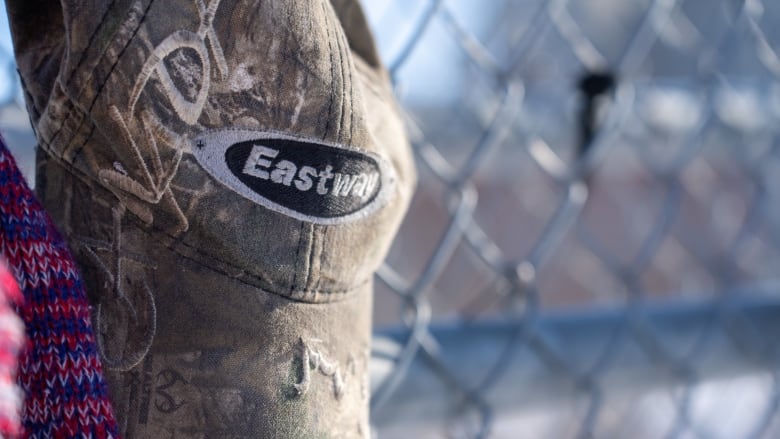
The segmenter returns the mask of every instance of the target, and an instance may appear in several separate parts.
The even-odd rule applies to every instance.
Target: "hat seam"
[[[80,54],[78,62],[67,72],[68,76],[68,79],[64,85],[67,86],[71,84],[76,79],[78,70],[81,70],[82,64],[87,60],[87,55],[91,50],[96,36],[107,23],[106,17],[112,12],[116,4],[116,0],[111,0],[98,23],[98,24],[90,35],[84,49]],[[79,92],[79,96],[81,96],[89,83],[91,78],[94,74],[94,70],[89,70],[90,74],[84,78],[84,83],[81,90]],[[105,50],[98,58],[98,62],[104,56]],[[67,34],[73,31],[70,29],[66,29]],[[115,34],[120,31],[118,27],[114,33]],[[105,46],[107,51],[110,44]]]
[[[154,0],[150,0],[143,12],[141,16],[137,18],[138,22],[122,48],[118,53],[103,81],[98,87],[88,108],[84,111],[79,104],[80,101],[92,80],[97,69],[92,69],[90,75],[85,78],[85,82],[73,99],[65,88],[70,84],[70,79],[61,87],[65,96],[67,97],[66,101],[70,104],[74,111],[70,111],[56,130],[47,141],[49,148],[55,142],[68,122],[76,116],[81,115],[83,119],[78,123],[77,132],[90,116],[95,105],[102,95],[105,86],[109,81],[116,67],[119,63],[127,49],[137,37],[138,32],[143,24]],[[112,45],[108,45],[101,55],[99,55],[96,62],[96,66],[103,62]],[[113,33],[115,35],[122,31],[122,26]],[[97,33],[100,27],[94,32]],[[78,66],[74,71],[78,70]]]
[[[340,289],[295,289],[287,293],[282,293],[275,290],[260,276],[250,272],[243,268],[216,256],[205,253],[199,248],[185,242],[180,239],[153,225],[142,224],[134,215],[129,220],[142,232],[151,236],[156,233],[161,234],[170,239],[177,244],[187,248],[202,257],[215,260],[257,281],[259,285],[249,282],[198,259],[183,253],[173,246],[166,242],[162,243],[166,248],[181,257],[196,263],[204,267],[225,275],[243,284],[264,290],[269,293],[275,294],[295,301],[315,304],[320,303],[330,303],[341,300],[351,293],[370,282],[372,275],[351,287]],[[304,296],[311,294],[316,295],[338,296],[334,299],[321,301],[314,299],[308,299]],[[152,229],[152,233],[143,229],[146,227]],[[296,297],[302,293],[304,297]]]

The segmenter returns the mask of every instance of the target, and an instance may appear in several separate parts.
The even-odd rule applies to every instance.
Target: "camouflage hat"
[[[37,190],[80,261],[93,305],[93,318],[117,416],[126,437],[368,437],[368,370],[370,344],[372,276],[387,252],[411,196],[415,175],[400,117],[359,5],[354,0],[60,0],[7,0],[17,59],[39,148]]]

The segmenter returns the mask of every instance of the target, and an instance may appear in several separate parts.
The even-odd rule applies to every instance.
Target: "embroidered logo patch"
[[[248,130],[228,129],[204,133],[193,140],[192,150],[199,163],[216,179],[241,195],[272,210],[301,220],[323,224],[338,224],[367,216],[386,202],[394,183],[392,168],[383,159],[372,153],[276,133]]]

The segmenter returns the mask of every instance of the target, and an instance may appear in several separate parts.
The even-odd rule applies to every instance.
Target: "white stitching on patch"
[[[176,153],[168,163],[167,170],[161,159],[154,129],[161,133],[166,130],[155,117],[142,111],[141,124],[145,134],[146,144],[144,150],[150,155],[151,169],[132,135],[126,121],[116,106],[110,106],[109,115],[120,128],[124,148],[131,153],[131,157],[140,176],[136,178],[130,176],[124,166],[120,168],[123,172],[117,169],[116,162],[112,168],[98,170],[98,177],[103,184],[110,188],[129,210],[148,223],[152,222],[153,216],[150,210],[141,203],[134,202],[124,194],[132,194],[140,200],[150,204],[157,204],[174,215],[179,224],[175,232],[182,232],[188,229],[188,222],[175,198],[170,186],[171,181],[176,174],[183,154],[182,146],[176,141],[170,143]],[[170,136],[160,136],[164,139],[170,139]]]
[[[117,358],[110,358],[106,352],[106,342],[103,336],[103,306],[110,301],[115,305],[119,304],[128,310],[132,320],[138,324],[139,317],[136,305],[126,291],[128,280],[124,264],[131,262],[146,268],[156,269],[155,265],[144,256],[125,249],[122,245],[122,221],[126,209],[121,205],[112,208],[112,236],[110,242],[87,237],[75,236],[74,240],[105,278],[113,296],[102,298],[96,309],[95,335],[97,347],[105,366],[110,370],[127,371],[139,364],[149,352],[156,333],[156,308],[154,296],[145,279],[135,279],[142,287],[146,302],[148,321],[142,322],[148,326],[140,346],[133,351],[125,352],[126,347],[122,348],[123,353]],[[111,343],[127,339],[127,334],[136,329],[127,327],[123,328],[109,328],[112,338]],[[109,265],[97,253],[109,253]]]
[[[156,73],[164,92],[180,119],[190,125],[195,125],[205,103],[210,86],[210,60],[206,53],[207,49],[203,40],[196,34],[187,30],[179,30],[170,35],[157,46],[147,60],[140,73],[139,78],[131,94],[129,112],[132,113],[140,95],[152,74]],[[189,102],[177,88],[163,62],[166,56],[182,48],[194,49],[203,66],[202,83],[194,102]]]
[[[325,377],[331,378],[333,387],[334,395],[337,400],[341,399],[344,393],[346,385],[345,378],[340,369],[338,362],[332,362],[320,351],[315,349],[305,342],[302,337],[298,339],[301,347],[302,377],[301,382],[292,384],[299,396],[305,396],[309,389],[312,380],[311,375],[312,371],[318,372]],[[347,366],[354,375],[354,360],[351,356]],[[319,342],[319,340],[311,340],[311,343]]]
[[[221,46],[214,30],[212,21],[221,0],[213,0],[207,7],[202,0],[196,2],[200,19],[200,24],[197,31],[179,30],[171,34],[156,47],[143,66],[130,97],[129,113],[133,113],[136,104],[151,75],[156,73],[165,93],[181,120],[190,125],[195,124],[201,113],[210,87],[211,67],[211,59],[215,60],[220,79],[225,79],[228,75],[228,67]],[[202,79],[200,90],[194,102],[189,102],[178,90],[174,84],[163,62],[164,58],[171,53],[182,48],[190,48],[196,52],[203,66]],[[212,58],[208,56],[210,50]]]
[[[274,211],[300,220],[318,224],[342,224],[366,218],[387,203],[395,192],[396,184],[395,172],[391,164],[376,154],[363,150],[338,144],[325,142],[272,131],[260,131],[238,128],[219,129],[202,132],[192,140],[191,150],[200,164],[214,178],[243,197]],[[269,200],[246,186],[227,166],[224,155],[227,148],[241,142],[264,139],[290,140],[316,144],[362,154],[374,160],[379,166],[379,176],[352,176],[352,182],[344,181],[345,176],[341,176],[338,185],[340,189],[336,195],[353,194],[361,195],[367,193],[371,187],[375,187],[377,178],[380,186],[379,193],[368,203],[355,212],[335,217],[321,217],[302,213]],[[304,191],[319,186],[310,179],[298,179],[291,181],[299,190]],[[279,173],[269,180],[275,183],[287,185],[287,180]],[[255,159],[262,160],[270,159],[274,152],[259,150],[260,155]],[[320,195],[326,189],[318,187]],[[331,181],[335,184],[335,177]],[[301,169],[310,167],[304,166]]]
[[[118,197],[121,204],[149,225],[153,222],[154,216],[149,204],[156,205],[176,219],[173,234],[179,234],[189,229],[189,223],[171,188],[171,183],[178,171],[182,157],[184,141],[182,137],[172,132],[152,113],[141,109],[139,119],[133,116],[137,104],[152,75],[156,75],[164,93],[180,120],[190,125],[195,125],[203,110],[210,87],[212,62],[216,67],[218,79],[228,78],[229,71],[222,48],[213,27],[213,19],[221,0],[212,0],[206,5],[203,0],[195,0],[200,22],[197,31],[177,30],[166,37],[148,56],[131,91],[126,111],[122,112],[116,105],[109,107],[109,116],[118,127],[121,134],[120,147],[114,148],[121,154],[130,153],[129,160],[113,162],[113,167],[97,170],[97,178]],[[176,86],[164,62],[166,56],[184,47],[195,51],[202,67],[200,88],[193,102],[189,101]],[[158,139],[168,145],[175,153],[164,164],[161,158]]]

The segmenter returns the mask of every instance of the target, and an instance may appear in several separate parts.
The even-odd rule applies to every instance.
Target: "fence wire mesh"
[[[372,406],[377,437],[445,437],[752,438],[780,436],[777,324],[780,236],[778,126],[780,110],[780,2],[708,0],[517,0],[484,2],[435,0],[365,3],[405,111],[420,175],[417,195],[388,260],[378,275]]]
[[[409,135],[418,158],[419,186],[406,220],[377,281],[372,379],[372,423],[377,437],[614,438],[769,438],[780,436],[780,358],[777,339],[780,332],[780,159],[778,129],[780,111],[780,3],[764,0],[515,0],[373,0],[364,2],[405,112]],[[0,126],[23,165],[32,173],[32,139],[18,93],[4,89],[15,81],[7,36],[0,46]]]

